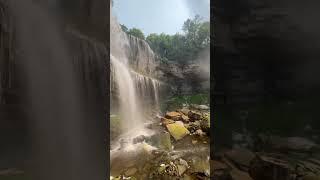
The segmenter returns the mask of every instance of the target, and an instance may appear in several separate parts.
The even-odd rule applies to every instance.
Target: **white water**
[[[111,85],[113,96],[112,102],[118,102],[111,104],[111,111],[116,108],[116,111],[120,117],[122,128],[122,135],[119,137],[130,141],[135,137],[143,134],[147,136],[153,134],[148,130],[144,129],[144,126],[147,121],[151,120],[147,112],[151,112],[153,110],[159,110],[159,94],[160,82],[154,78],[150,77],[150,73],[146,76],[136,72],[135,70],[138,70],[145,73],[149,66],[145,64],[152,64],[152,56],[143,56],[140,54],[153,54],[153,53],[147,43],[143,44],[147,47],[143,47],[137,43],[135,37],[131,37],[122,31],[120,26],[117,22],[115,18],[111,16],[110,23],[111,28],[110,35],[110,42],[111,74]],[[131,62],[132,61],[138,62],[138,69],[135,63]],[[132,57],[134,53],[136,56]]]
[[[120,61],[111,54],[110,61],[111,59],[112,69],[112,73],[113,79],[116,83],[118,87],[117,87],[119,94],[118,98],[119,96],[120,113],[121,119],[125,120],[125,123],[122,123],[125,130],[133,128],[138,126],[142,124],[142,116],[140,112],[137,100],[136,92],[133,79],[132,78],[129,69],[126,64]]]

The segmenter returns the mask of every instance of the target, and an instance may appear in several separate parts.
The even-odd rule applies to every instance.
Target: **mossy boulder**
[[[210,114],[205,114],[207,115],[202,116],[202,118],[200,122],[200,125],[203,132],[209,133],[210,131]]]
[[[159,143],[159,148],[162,149],[170,151],[172,150],[172,147],[170,135],[169,133],[163,133],[159,135],[160,142]]]
[[[111,140],[112,140],[118,136],[120,135],[121,131],[121,121],[119,116],[115,115],[110,115],[110,136]]]
[[[188,124],[184,126],[187,127],[188,130],[192,133],[196,132],[198,129],[201,129],[201,125],[200,121],[194,121],[196,122],[191,122]]]
[[[176,140],[179,140],[183,138],[187,135],[190,134],[189,130],[185,128],[184,123],[180,121],[176,121],[175,123],[166,125],[167,128],[172,137]]]
[[[200,120],[202,118],[202,114],[198,112],[194,111],[189,111],[188,114],[188,116],[192,122],[193,121]]]
[[[160,133],[152,135],[151,137],[146,140],[147,142],[148,143],[162,150],[170,151],[172,150],[172,146],[171,141],[170,134],[166,132],[167,133]]]

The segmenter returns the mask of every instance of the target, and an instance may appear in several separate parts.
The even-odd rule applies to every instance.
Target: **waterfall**
[[[144,115],[151,108],[159,109],[159,89],[161,83],[152,76],[155,76],[155,70],[156,62],[154,54],[150,47],[145,41],[129,35],[123,32],[115,17],[111,16],[110,23],[110,41],[111,75],[111,88],[113,88],[112,93],[117,93],[117,96],[112,96],[118,99],[119,112],[122,119],[123,129],[125,129],[142,126],[145,121],[150,119]],[[111,104],[112,107],[115,104]]]
[[[133,79],[128,68],[124,63],[120,61],[111,54],[110,57],[111,62],[112,66],[111,71],[111,76],[113,76],[116,83],[118,87],[120,104],[119,102],[120,108],[120,113],[122,117],[125,121],[124,126],[125,130],[136,126],[141,124],[141,115],[137,105],[137,99],[136,92]]]
[[[115,17],[111,16],[110,23],[110,42],[111,84],[111,112],[116,112],[120,116],[123,134],[130,134],[131,137],[145,133],[143,128],[144,124],[152,118],[152,114],[155,110],[159,110],[159,102],[160,82],[154,77],[156,76],[155,71],[156,62],[154,54],[150,47],[145,41],[129,35],[123,32]],[[134,135],[133,135],[128,131],[133,131]]]

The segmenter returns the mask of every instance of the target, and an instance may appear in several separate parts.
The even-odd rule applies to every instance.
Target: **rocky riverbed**
[[[226,148],[220,147],[215,153],[214,160],[211,162],[212,174],[213,179],[218,180],[320,180],[320,153],[318,144],[304,137],[283,137],[263,134],[253,135],[235,134],[234,137],[233,147]]]
[[[121,151],[121,147],[112,155],[111,166],[111,179],[162,179],[166,180],[175,179],[210,179],[210,162],[209,158],[210,154],[210,112],[209,107],[202,105],[196,105],[168,112],[161,116],[157,116],[155,121],[146,125],[146,127],[154,132],[151,136],[140,135],[132,139],[132,142],[124,142],[124,144],[130,144],[126,151]],[[132,146],[133,151],[128,150]]]

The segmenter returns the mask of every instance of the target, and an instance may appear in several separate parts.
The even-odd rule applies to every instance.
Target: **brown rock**
[[[206,133],[204,133],[201,129],[197,129],[199,130],[196,130],[195,134],[196,134],[201,137],[206,135]]]
[[[183,122],[189,122],[189,117],[183,114],[182,114],[181,118]]]
[[[188,116],[189,117],[191,121],[200,120],[202,116],[201,113],[200,113],[193,111],[189,111]]]
[[[251,160],[255,157],[255,154],[249,150],[244,148],[237,148],[226,152],[225,155],[225,157],[234,163],[239,169],[244,171],[248,171],[248,168],[249,170]]]
[[[175,123],[175,121],[170,119],[165,118],[161,118],[161,121],[162,125],[167,126],[165,125]]]
[[[186,108],[184,108],[180,110],[180,112],[187,116],[188,116],[188,114],[190,110]]]
[[[125,173],[126,176],[131,176],[135,174],[138,170],[135,168],[129,168]]]
[[[251,161],[250,166],[249,173],[250,175],[253,179],[262,180],[279,179],[283,180],[290,179],[291,174],[291,170],[289,164],[286,160],[282,160],[280,157],[276,157],[273,155],[275,157],[264,155],[258,155]]]
[[[221,162],[214,160],[212,160],[211,163],[211,168],[213,168],[213,170],[224,170],[228,169],[228,166],[225,164]]]
[[[165,118],[171,119],[175,121],[183,120],[180,118],[182,118],[182,114],[178,112],[173,111],[171,112],[166,113]]]

